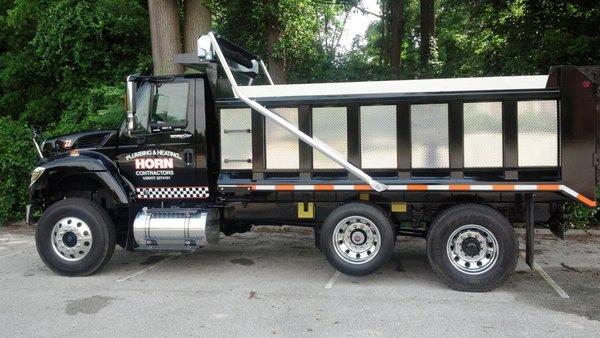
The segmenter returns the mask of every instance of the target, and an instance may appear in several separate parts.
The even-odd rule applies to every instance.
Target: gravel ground
[[[570,298],[563,298],[538,272],[530,272],[521,258],[516,272],[503,287],[488,293],[478,294],[453,291],[440,282],[429,267],[423,239],[402,238],[398,241],[394,258],[385,269],[369,277],[355,278],[338,274],[314,247],[311,230],[273,232],[271,228],[260,228],[250,233],[223,238],[220,246],[206,248],[190,254],[129,252],[117,249],[111,261],[102,271],[90,277],[68,278],[55,275],[46,268],[37,256],[31,228],[0,228],[0,336],[60,336],[69,335],[102,336],[206,336],[421,336],[425,335],[448,336],[598,336],[600,328],[600,234],[579,232],[562,241],[547,234],[536,235],[536,257],[538,265]]]

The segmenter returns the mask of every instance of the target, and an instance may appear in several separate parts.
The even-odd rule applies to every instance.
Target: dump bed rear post
[[[535,204],[534,199],[535,195],[532,193],[525,193],[526,215],[526,262],[532,271],[533,270],[534,262],[534,236],[535,214]]]

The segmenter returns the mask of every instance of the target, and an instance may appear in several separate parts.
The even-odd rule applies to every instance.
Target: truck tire
[[[515,269],[518,258],[518,240],[513,227],[505,217],[498,211],[487,206],[476,204],[461,204],[445,210],[436,217],[428,229],[427,242],[427,253],[432,268],[441,279],[452,288],[459,291],[476,292],[482,292],[489,291],[501,285]]]
[[[59,201],[49,207],[44,213],[38,223],[35,236],[37,251],[45,265],[53,271],[61,275],[70,276],[85,276],[93,273],[105,265],[110,259],[115,249],[116,237],[113,222],[105,210],[97,204],[89,200],[77,198],[72,198]]]
[[[375,272],[388,263],[393,253],[395,239],[393,226],[387,214],[379,208],[370,204],[358,202],[350,202],[337,208],[325,219],[320,232],[320,242],[322,250],[330,264],[342,273],[353,276],[363,276]]]

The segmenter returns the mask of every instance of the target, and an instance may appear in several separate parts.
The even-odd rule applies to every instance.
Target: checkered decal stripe
[[[205,199],[209,197],[209,192],[208,187],[204,186],[200,186],[196,187],[142,187],[136,188],[137,197],[141,199]]]

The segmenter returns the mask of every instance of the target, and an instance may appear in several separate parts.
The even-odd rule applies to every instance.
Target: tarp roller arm
[[[320,151],[332,160],[371,186],[374,190],[379,192],[387,190],[387,186],[375,180],[363,171],[346,160],[342,155],[325,143],[306,134],[288,121],[277,114],[271,111],[259,103],[253,100],[241,93],[227,62],[226,58],[219,45],[217,38],[212,31],[208,34],[211,44],[227,76],[232,88],[233,94],[249,106],[296,136],[300,139],[308,144],[312,147]]]

